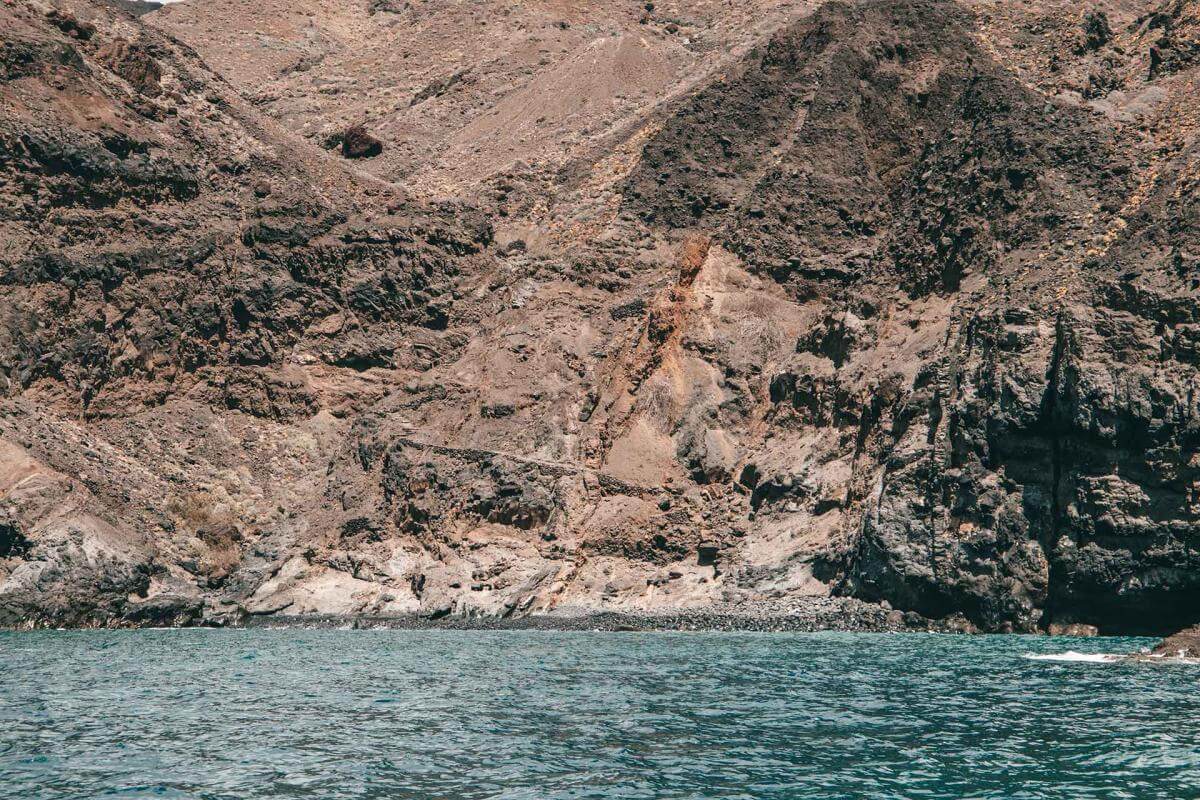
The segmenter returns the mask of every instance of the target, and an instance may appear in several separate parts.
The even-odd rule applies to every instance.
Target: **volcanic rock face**
[[[989,631],[1094,625],[1105,631],[1156,631],[1200,618],[1197,500],[1200,232],[1194,3],[1001,6],[933,0],[809,4],[656,3],[653,13],[601,4],[307,4],[299,0],[253,9],[223,0],[166,7],[138,18],[83,1],[0,6],[0,293],[0,624],[194,623],[268,614],[653,612],[846,593],[933,618],[960,614]],[[274,47],[230,48],[252,16]],[[321,149],[333,131],[356,158],[351,163]],[[447,51],[449,30],[470,31],[472,51]]]

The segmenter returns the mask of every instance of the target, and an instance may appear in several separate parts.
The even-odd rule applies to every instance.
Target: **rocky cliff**
[[[251,616],[645,613],[766,607],[834,596],[884,603],[906,619],[955,617],[987,631],[1077,626],[1150,633],[1200,619],[1197,483],[1200,249],[1199,8],[1195,3],[1009,4],[915,0],[853,3],[459,4],[182,3],[135,17],[86,1],[0,5],[0,232],[0,624],[230,623]]]

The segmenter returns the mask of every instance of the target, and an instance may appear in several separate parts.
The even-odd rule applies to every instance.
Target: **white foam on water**
[[[1143,652],[1132,654],[1081,653],[1074,651],[1068,651],[1063,653],[1045,654],[1025,653],[1024,658],[1032,660],[1057,662],[1080,663],[1158,663],[1174,665],[1183,665],[1200,666],[1200,659],[1168,654]]]
[[[1081,653],[1074,651],[1068,651],[1064,653],[1050,654],[1039,654],[1027,653],[1024,657],[1031,660],[1062,662],[1095,663],[1111,663],[1127,657],[1119,654],[1087,653]]]

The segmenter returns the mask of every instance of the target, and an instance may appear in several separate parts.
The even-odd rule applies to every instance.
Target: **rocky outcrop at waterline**
[[[1196,563],[1198,184],[1191,4],[1014,9],[930,0],[812,5],[657,4],[652,21],[637,10],[583,3],[568,22],[537,7],[475,9],[490,25],[461,25],[459,5],[374,14],[355,4],[177,4],[134,18],[97,3],[67,1],[0,6],[6,37],[0,55],[0,395],[0,624],[200,624],[283,618],[539,618],[570,609],[667,620],[773,603],[871,604],[882,620],[949,620],[959,629],[1167,632],[1200,618],[1200,564]],[[272,46],[234,47],[245,30],[269,38]],[[469,64],[445,64],[449,41]]]
[[[1200,628],[1194,627],[1177,632],[1167,637],[1154,648],[1153,654],[1158,656],[1182,658],[1200,659]]]

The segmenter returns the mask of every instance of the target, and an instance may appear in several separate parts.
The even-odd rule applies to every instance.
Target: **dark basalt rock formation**
[[[189,9],[169,6],[139,19],[88,0],[0,6],[0,580],[0,625],[229,624],[262,617],[449,618],[601,613],[671,617],[808,603],[861,610],[882,629],[1168,631],[1200,619],[1200,416],[1196,388],[1200,363],[1200,190],[1194,2],[1086,13],[924,0],[828,3],[799,17],[698,8],[683,41],[608,6],[579,10],[636,35],[598,45],[579,39],[591,19],[518,21],[489,45],[522,53],[511,74],[491,72],[509,56],[483,48],[449,80],[440,61],[403,87],[375,85],[383,67],[323,50],[320,13],[288,62],[254,85],[227,84],[207,63],[240,75],[225,43],[174,20]],[[315,86],[346,105],[290,132],[262,112]],[[418,10],[367,14],[363,30],[439,48]],[[512,39],[521,24],[565,48],[535,70]],[[523,155],[485,173],[473,154],[507,135]],[[240,30],[256,10],[211,0],[212,29]],[[403,137],[376,113],[394,89],[393,115],[422,114]],[[355,165],[308,142],[361,118],[395,147],[356,126],[323,142]]]
[[[1154,231],[1158,252],[1195,248],[1161,206],[1168,194],[1191,209],[1195,188],[1171,179],[1188,157],[1181,152],[1131,226],[1119,214],[1132,191],[1130,162],[1111,129],[1080,108],[1053,106],[1000,70],[963,35],[965,24],[954,6],[936,3],[877,3],[854,6],[827,5],[753,54],[734,76],[700,94],[651,142],[626,194],[644,219],[676,225],[716,225],[730,249],[803,298],[824,298],[836,311],[798,340],[797,350],[832,362],[833,374],[808,366],[773,377],[770,398],[807,426],[853,428],[864,480],[847,498],[862,516],[840,569],[846,591],[938,617],[959,610],[990,628],[1032,629],[1050,620],[1097,622],[1118,628],[1170,628],[1194,618],[1200,605],[1200,575],[1190,542],[1200,529],[1188,489],[1198,478],[1189,465],[1195,450],[1194,364],[1164,353],[1158,339],[1190,324],[1191,268],[1174,268],[1141,239]],[[896,288],[914,298],[959,295],[940,349],[926,356],[908,388],[858,381],[871,397],[866,405],[844,366],[880,348],[875,320]],[[1124,232],[1122,247],[1108,247],[1111,230],[1075,222],[1081,206],[1098,209]],[[1031,271],[1025,259],[1029,249],[1051,257]],[[964,280],[982,271],[988,283],[964,292]],[[1148,287],[1134,303],[1121,299],[1135,282]],[[761,155],[773,147],[773,169],[761,171]],[[921,91],[905,91],[922,73]]]

